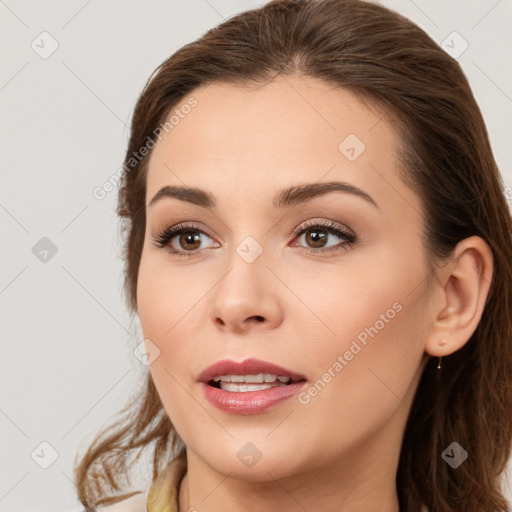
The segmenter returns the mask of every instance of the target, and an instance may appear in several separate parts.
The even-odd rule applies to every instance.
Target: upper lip
[[[203,370],[199,376],[198,381],[207,383],[216,376],[227,375],[255,375],[261,373],[265,373],[280,376],[285,376],[290,378],[294,381],[299,380],[306,380],[305,376],[298,373],[268,362],[254,358],[250,358],[240,362],[232,360],[222,360],[215,363]]]

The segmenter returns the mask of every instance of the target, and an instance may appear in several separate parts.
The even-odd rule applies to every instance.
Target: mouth
[[[247,415],[260,413],[270,410],[300,392],[307,380],[305,376],[269,362],[252,358],[241,362],[230,360],[219,361],[207,368],[199,375],[198,379],[207,400],[213,405],[226,413]]]
[[[305,379],[292,379],[291,377],[264,373],[255,374],[237,375],[233,374],[229,375],[217,375],[206,383],[210,386],[224,391],[241,393],[248,392],[259,391],[276,387],[284,387],[299,382],[305,382]]]

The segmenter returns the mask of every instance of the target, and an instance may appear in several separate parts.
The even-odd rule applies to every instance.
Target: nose
[[[236,254],[231,261],[231,266],[211,292],[210,319],[221,330],[241,334],[257,329],[272,329],[278,327],[282,321],[282,306],[279,296],[280,290],[279,281],[267,266],[265,259],[262,255],[250,264]]]

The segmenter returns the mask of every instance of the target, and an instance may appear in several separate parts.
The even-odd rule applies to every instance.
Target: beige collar
[[[160,475],[153,482],[148,492],[146,508],[148,512],[179,512],[179,491],[181,482],[187,471],[187,467],[186,452],[184,451],[176,458],[172,460]]]

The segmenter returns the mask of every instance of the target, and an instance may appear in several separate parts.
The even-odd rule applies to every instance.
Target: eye
[[[311,221],[304,226],[299,227],[294,236],[301,238],[304,237],[305,242],[313,247],[305,247],[301,246],[301,250],[310,253],[316,253],[331,252],[341,250],[345,250],[352,247],[356,241],[356,236],[342,226],[329,221]],[[328,246],[328,239],[331,234],[345,241],[332,246]]]
[[[301,251],[314,254],[346,250],[354,245],[356,241],[356,236],[341,225],[328,221],[311,221],[305,225],[300,226],[294,233],[295,238],[300,238],[304,237],[305,242],[313,247],[298,246]],[[167,248],[168,252],[181,256],[194,256],[201,252],[202,236],[212,239],[205,231],[201,229],[199,224],[191,222],[187,222],[166,228],[155,236],[152,244],[159,248]],[[342,242],[330,247],[328,244],[328,239],[333,236],[342,239]],[[219,247],[216,243],[214,246]]]
[[[201,235],[208,236],[196,223],[183,223],[165,229],[154,237],[153,245],[160,248],[168,247],[169,252],[181,256],[191,256],[200,252],[201,239]]]

